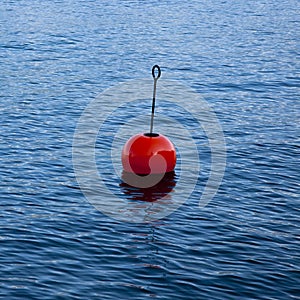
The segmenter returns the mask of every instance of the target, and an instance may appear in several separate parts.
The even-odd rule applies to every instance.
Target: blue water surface
[[[300,299],[300,204],[299,200],[300,96],[300,4],[298,0],[216,1],[183,1],[59,0],[55,1],[27,0],[2,0],[0,8],[0,186],[0,299],[6,299],[271,299]],[[103,214],[86,200],[77,184],[72,163],[72,141],[77,122],[85,107],[102,91],[127,80],[151,77],[151,66],[160,64],[164,76],[178,80],[202,94],[217,115],[224,132],[227,150],[227,163],[223,181],[216,196],[206,207],[198,209],[201,188],[172,214],[155,222],[136,224],[118,221]],[[122,186],[121,179],[116,179],[115,193],[124,198],[128,197],[128,187]],[[203,181],[207,179],[209,170],[204,163]]]

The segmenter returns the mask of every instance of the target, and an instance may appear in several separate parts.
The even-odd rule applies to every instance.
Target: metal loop
[[[157,80],[159,77],[160,79],[161,74],[161,70],[159,66],[158,65],[154,65],[152,69],[152,74],[153,78]],[[157,77],[155,75],[155,70],[156,68],[158,72]]]

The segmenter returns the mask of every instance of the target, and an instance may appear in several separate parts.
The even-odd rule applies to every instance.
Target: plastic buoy
[[[161,134],[153,133],[153,126],[155,105],[156,85],[157,81],[161,74],[160,66],[156,65],[152,67],[152,75],[154,79],[153,97],[150,128],[150,133],[142,133],[135,135],[128,140],[124,146],[122,152],[122,163],[124,171],[140,175],[159,174],[163,174],[174,170],[176,163],[176,153],[175,148],[171,141],[168,138]],[[157,69],[158,73],[156,77],[155,70]]]
[[[123,167],[125,171],[143,175],[152,174],[159,174],[173,171],[175,167],[176,161],[176,153],[173,145],[168,138],[160,134],[140,133],[130,138],[125,145],[122,152],[122,161]]]

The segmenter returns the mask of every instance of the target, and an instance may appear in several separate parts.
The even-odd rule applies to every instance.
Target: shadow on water
[[[131,179],[134,175],[130,173],[126,172],[122,172],[122,181],[120,184],[121,190],[128,199],[129,200],[139,200],[149,202],[154,202],[163,198],[168,195],[172,192],[176,185],[176,181],[177,177],[174,171],[165,174],[164,176],[158,183],[151,187],[145,188],[141,188],[130,185],[125,182],[135,182]],[[154,178],[161,175],[150,175]]]

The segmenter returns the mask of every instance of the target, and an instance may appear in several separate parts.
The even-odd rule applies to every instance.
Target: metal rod
[[[161,75],[161,71],[159,66],[158,65],[154,65],[152,69],[152,75],[154,79],[153,93],[152,108],[151,115],[150,130],[150,134],[154,133],[153,132],[154,113],[155,109],[155,105],[156,89],[157,80],[159,79]],[[158,73],[156,77],[155,73],[155,69],[157,69]]]

